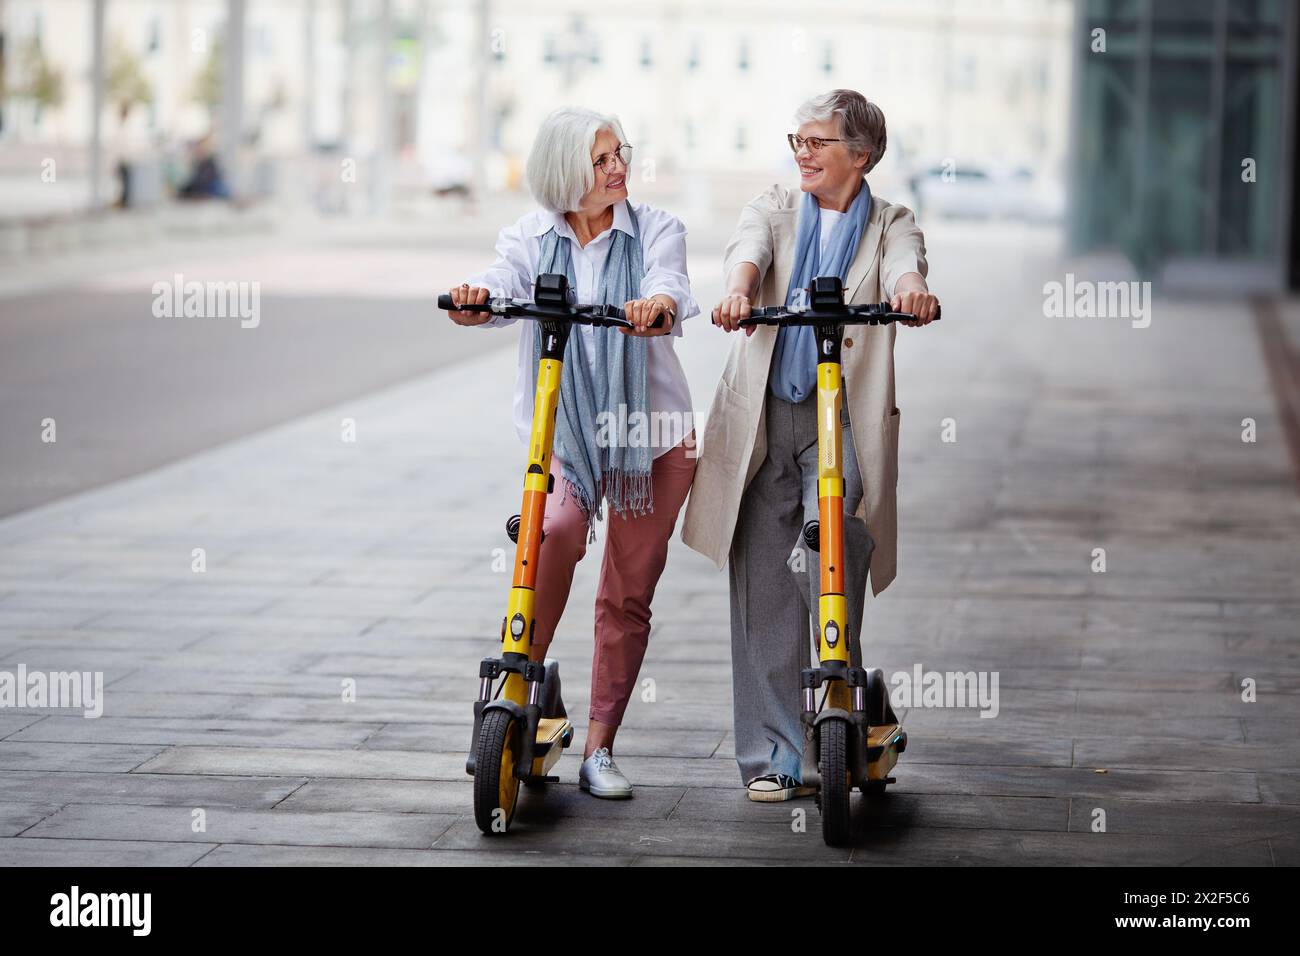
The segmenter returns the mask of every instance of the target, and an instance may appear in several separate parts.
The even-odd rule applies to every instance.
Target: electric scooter
[[[575,736],[561,700],[558,663],[530,661],[535,625],[535,591],[547,496],[555,491],[550,467],[566,345],[573,325],[633,328],[618,306],[571,304],[567,278],[561,274],[542,274],[536,278],[533,301],[496,297],[483,304],[455,306],[449,294],[439,295],[438,308],[530,319],[540,323],[541,347],[521,511],[507,520],[506,533],[516,545],[513,578],[501,631],[501,655],[480,661],[478,699],[474,705],[473,735],[466,771],[474,777],[473,799],[476,825],[487,835],[506,833],[514,817],[521,783],[537,787],[560,779],[548,773]]]
[[[817,786],[824,841],[831,846],[841,846],[851,839],[850,793],[854,787],[868,794],[880,794],[894,779],[890,774],[907,745],[907,737],[891,707],[882,670],[851,666],[850,645],[861,636],[847,634],[848,602],[844,591],[843,478],[840,415],[842,401],[841,344],[845,325],[877,325],[916,318],[913,314],[892,312],[889,303],[846,306],[839,277],[816,277],[808,288],[808,309],[796,312],[783,307],[756,308],[740,326],[813,326],[818,342],[818,482],[819,520],[807,522],[802,531],[806,546],[820,555],[819,619],[813,635],[819,664],[801,671],[803,741],[802,782]],[[826,685],[819,705],[815,691]]]

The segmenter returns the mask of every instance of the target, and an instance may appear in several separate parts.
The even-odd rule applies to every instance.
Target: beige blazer
[[[777,334],[775,327],[760,327],[750,336],[738,332],[708,415],[682,532],[683,541],[722,568],[728,557],[743,493],[766,457],[765,412],[769,370]],[[895,578],[897,545],[896,499],[899,419],[895,398],[893,350],[896,327],[846,326],[842,354],[846,398],[865,494],[856,515],[865,520],[876,545],[869,574],[873,593],[878,594]],[[724,277],[742,261],[754,262],[763,276],[757,305],[783,305],[793,263],[801,192],[775,184],[745,206],[725,253]],[[867,227],[845,281],[846,300],[852,303],[880,302],[890,297],[897,279],[909,271],[927,275],[924,238],[910,209],[873,196]]]

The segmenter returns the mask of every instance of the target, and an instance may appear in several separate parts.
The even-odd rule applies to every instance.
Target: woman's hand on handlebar
[[[471,286],[466,283],[450,289],[449,293],[455,306],[468,304],[481,305],[487,303],[490,296],[489,289]],[[448,315],[455,324],[466,326],[478,326],[491,321],[492,317],[490,313],[448,310]]]
[[[938,315],[939,303],[938,297],[928,291],[918,290],[896,291],[890,303],[891,311],[909,313],[917,316],[916,320],[900,320],[900,324],[914,327],[929,324]]]
[[[752,309],[751,302],[748,296],[733,293],[725,295],[713,311],[712,316],[713,323],[728,332],[736,331],[741,328],[740,324],[742,320],[750,317]],[[744,327],[746,335],[753,335],[754,327]]]
[[[633,328],[622,327],[620,330],[625,334],[637,337],[647,337],[668,334],[672,328],[672,321],[667,314],[671,311],[675,311],[674,307],[666,297],[657,295],[649,298],[630,300],[624,303],[622,307],[625,319],[633,324]],[[656,328],[650,327],[660,315],[664,316],[663,326]]]

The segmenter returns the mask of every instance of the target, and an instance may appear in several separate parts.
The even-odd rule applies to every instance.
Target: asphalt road
[[[162,465],[193,453],[413,377],[485,349],[513,347],[513,336],[474,334],[441,319],[429,298],[416,295],[276,295],[272,288],[262,294],[257,328],[241,328],[238,318],[155,318],[149,282],[119,292],[86,285],[0,299],[0,515],[7,515]],[[46,418],[55,420],[55,442],[41,440]],[[275,287],[273,270],[265,270],[267,287]],[[167,269],[155,269],[158,278],[171,277]]]

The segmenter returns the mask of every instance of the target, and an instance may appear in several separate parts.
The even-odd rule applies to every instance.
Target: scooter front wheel
[[[489,835],[503,834],[508,830],[516,808],[520,782],[513,772],[520,749],[520,722],[506,710],[490,710],[484,714],[477,743],[474,780],[474,802],[475,822],[482,832]]]
[[[842,846],[849,842],[851,833],[850,797],[851,791],[848,758],[848,726],[846,721],[839,719],[827,719],[818,724],[821,786],[819,797],[819,804],[824,842],[831,846]]]

